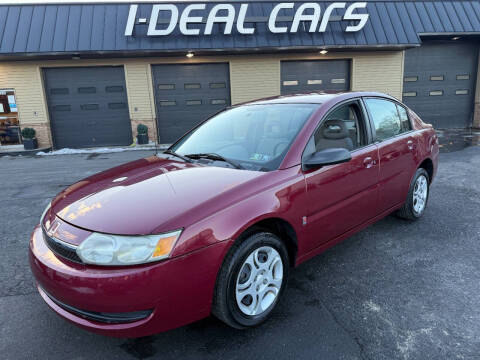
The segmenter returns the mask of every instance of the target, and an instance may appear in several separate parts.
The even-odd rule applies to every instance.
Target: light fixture
[[[462,37],[459,36],[455,36],[457,37],[453,37],[452,40],[458,40]]]
[[[319,53],[323,55],[326,55],[328,52],[328,50],[324,49],[319,52]]]
[[[191,58],[194,57],[194,53],[192,52],[188,52],[186,55],[187,58]]]

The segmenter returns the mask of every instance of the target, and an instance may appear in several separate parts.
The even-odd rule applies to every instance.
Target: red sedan
[[[354,92],[339,94],[313,94],[285,96],[251,102],[230,108],[212,117],[185,135],[163,153],[123,165],[82,180],[61,192],[46,209],[30,240],[30,262],[42,298],[58,314],[77,325],[98,333],[122,337],[138,337],[178,327],[213,314],[232,327],[243,328],[259,325],[271,314],[285,289],[289,270],[378,220],[393,212],[406,219],[416,220],[424,213],[431,183],[437,170],[438,142],[434,129],[396,99],[383,94]]]

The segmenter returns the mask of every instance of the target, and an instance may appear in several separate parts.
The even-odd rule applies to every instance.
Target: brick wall
[[[50,127],[48,123],[28,123],[28,125],[24,126],[22,124],[22,128],[25,127],[29,127],[34,128],[36,132],[36,136],[38,143],[39,148],[46,147],[50,147],[52,143],[51,136],[51,132]]]
[[[48,123],[41,76],[38,65],[30,63],[17,62],[15,63],[0,63],[0,88],[5,89],[14,89],[17,103],[19,120],[21,125]]]
[[[137,124],[145,124],[149,129],[148,134],[150,140],[155,141],[157,132],[156,128],[153,90],[150,64],[145,62],[130,62],[125,64],[125,74],[127,89],[127,93],[133,136],[136,137],[137,133]]]
[[[353,57],[353,62],[352,90],[359,91],[376,91],[385,93],[395,97],[400,100],[402,99],[403,83],[403,75],[404,53],[403,51],[396,52],[377,52],[375,56],[364,54]]]
[[[280,95],[280,62],[279,58],[267,57],[238,56],[230,60],[231,103],[234,104],[256,99],[266,97]]]

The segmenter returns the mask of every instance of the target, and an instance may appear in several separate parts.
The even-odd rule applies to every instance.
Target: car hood
[[[113,234],[134,235],[157,233],[175,230],[189,225],[211,214],[216,206],[216,199],[220,197],[225,201],[234,201],[233,197],[224,197],[240,185],[259,177],[266,173],[174,161],[153,156],[116,167],[87,178],[72,185],[60,193],[52,202],[51,213],[74,226],[93,231]]]

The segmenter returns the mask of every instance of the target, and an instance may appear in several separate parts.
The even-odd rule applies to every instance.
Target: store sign
[[[230,35],[234,26],[240,34],[250,35],[255,33],[255,29],[251,23],[259,20],[246,19],[249,3],[241,4],[238,13],[232,4],[216,4],[206,15],[206,4],[195,3],[189,5],[180,13],[176,4],[154,4],[148,22],[147,36],[165,36],[171,34],[177,26],[183,35],[200,35],[200,29],[195,27],[196,24],[205,23],[203,35],[211,35],[214,24],[223,24],[223,34]],[[335,2],[326,7],[321,17],[322,9],[319,3],[311,2],[300,5],[293,15],[289,17],[278,15],[283,10],[290,10],[294,8],[294,2],[278,3],[272,10],[265,20],[268,24],[268,30],[272,33],[297,33],[301,22],[309,23],[305,30],[311,33],[325,31],[335,9],[344,9],[342,20],[355,22],[346,27],[345,32],[356,32],[362,29],[369,18],[368,14],[355,12],[359,9],[363,9],[367,7],[367,2],[355,2],[347,7],[346,2]],[[147,24],[147,18],[137,18],[138,5],[130,5],[129,14],[125,30],[125,36],[133,36],[134,27],[138,24]],[[159,12],[169,13],[166,22],[164,19],[159,23]]]

